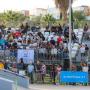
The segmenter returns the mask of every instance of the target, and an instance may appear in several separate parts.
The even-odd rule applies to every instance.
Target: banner
[[[62,71],[60,74],[60,81],[66,83],[71,83],[69,82],[74,83],[88,83],[88,72],[84,72],[72,71]]]
[[[18,63],[20,59],[23,58],[24,63],[29,64],[31,60],[33,63],[34,61],[34,50],[23,50],[19,49],[17,53],[17,61]]]

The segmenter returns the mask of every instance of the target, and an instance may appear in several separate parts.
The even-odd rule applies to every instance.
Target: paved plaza
[[[19,87],[18,88],[17,90],[90,90],[90,86],[66,86],[52,85],[37,85],[33,84],[35,85],[30,85],[30,88],[28,89],[23,88]]]

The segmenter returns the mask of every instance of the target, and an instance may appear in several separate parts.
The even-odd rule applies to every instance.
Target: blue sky
[[[55,7],[54,2],[54,0],[0,0],[0,11],[7,10],[28,10],[36,8],[42,8]],[[86,5],[90,6],[90,0],[76,0],[73,5],[74,7],[82,5]]]

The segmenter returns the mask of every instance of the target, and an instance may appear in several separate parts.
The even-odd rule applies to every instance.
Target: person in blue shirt
[[[3,50],[5,45],[5,40],[4,39],[0,39],[0,45]]]
[[[30,64],[29,64],[27,69],[28,73],[28,76],[30,77],[30,81],[32,85],[34,81],[33,75],[34,71],[34,66],[31,61]]]

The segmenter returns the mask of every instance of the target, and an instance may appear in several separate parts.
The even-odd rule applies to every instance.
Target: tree
[[[83,12],[81,11],[76,11],[73,13],[74,21],[80,21],[85,20],[85,16]]]
[[[56,20],[55,19],[52,15],[48,14],[44,16],[40,15],[41,16],[32,16],[31,19],[31,23],[32,25],[30,26],[36,25],[40,25],[42,27],[46,27],[49,23],[49,25],[55,23]]]
[[[23,22],[28,18],[30,17],[27,17],[22,14],[18,12],[10,11],[6,11],[8,12],[0,13],[0,21],[6,25],[7,26],[13,26],[14,27]]]
[[[81,25],[85,20],[86,17],[85,16],[84,12],[80,11],[75,11],[73,14],[74,21],[77,28],[80,26],[81,26]]]
[[[56,7],[59,8],[59,9],[62,14],[62,17],[66,22],[67,18],[67,12],[69,5],[69,0],[55,0]]]
[[[67,19],[67,12],[69,5],[69,0],[55,0],[55,4],[57,8],[59,8],[61,14],[62,12],[62,18],[65,22]],[[72,0],[72,1],[73,1],[74,0]]]
[[[48,14],[44,16],[43,19],[48,25],[51,24],[55,23],[55,19],[52,15]]]
[[[38,16],[33,16],[31,17],[31,21],[33,24],[34,25],[40,25],[41,23],[42,15]]]

